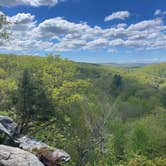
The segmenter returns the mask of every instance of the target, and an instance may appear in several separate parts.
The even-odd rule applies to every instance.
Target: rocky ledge
[[[27,135],[23,135],[19,132],[18,128],[18,124],[13,121],[14,120],[9,117],[3,116],[0,116],[0,132],[6,134],[13,143],[15,144],[20,148],[10,147],[11,144],[6,144],[10,146],[8,146],[0,145],[0,166],[42,166],[44,163],[44,166],[55,166],[63,164],[69,161],[70,161],[70,155],[63,150],[48,146],[48,145]]]
[[[12,147],[1,145],[0,146],[0,166],[44,166],[38,159],[35,155],[31,153],[18,148]]]

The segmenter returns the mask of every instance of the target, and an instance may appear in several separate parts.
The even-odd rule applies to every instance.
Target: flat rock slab
[[[44,166],[38,159],[34,154],[27,152],[18,148],[12,147],[1,145],[0,146],[0,166]]]

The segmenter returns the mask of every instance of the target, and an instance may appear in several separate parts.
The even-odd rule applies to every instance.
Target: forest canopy
[[[166,162],[166,93],[166,63],[145,66],[136,68],[107,65],[98,65],[94,64],[78,63],[52,55],[44,57],[32,56],[0,55],[0,115],[7,115],[13,118],[18,122],[21,133],[29,134],[40,140],[45,142],[52,146],[64,149],[71,155],[72,161],[67,165],[86,166],[134,166],[139,165],[152,166],[164,166]],[[0,134],[0,143],[3,143],[7,138]]]

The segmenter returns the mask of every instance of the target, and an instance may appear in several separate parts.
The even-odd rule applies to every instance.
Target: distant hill
[[[154,76],[159,76],[165,78],[166,78],[166,63],[162,63],[158,64],[154,64],[146,66],[147,67],[142,68],[142,71],[147,72],[145,73],[156,75]]]
[[[109,65],[113,66],[122,67],[135,67],[133,68],[141,67],[149,65],[150,64],[144,63],[104,63],[101,65],[108,65],[109,67]]]
[[[122,75],[127,78],[131,78],[136,80],[141,83],[144,84],[148,83],[149,84],[156,84],[160,87],[166,86],[166,63],[150,64],[137,63],[131,64],[115,64],[109,63],[111,64],[104,64],[102,65],[105,69],[110,71],[113,72],[118,73]]]

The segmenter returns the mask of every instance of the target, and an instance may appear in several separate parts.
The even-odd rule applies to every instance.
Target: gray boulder
[[[20,149],[18,148],[11,147],[2,145],[0,145],[0,166],[44,166],[38,159],[35,155],[28,152]]]
[[[51,147],[44,143],[29,136],[25,135],[21,135],[18,130],[18,124],[17,124],[9,117],[4,116],[0,116],[0,132],[7,134],[16,145],[20,148],[24,150],[35,154],[42,163],[47,166],[55,166],[61,164],[63,164],[71,160],[70,155],[63,150]],[[7,158],[11,159],[9,153],[6,155],[10,157]],[[0,151],[3,155],[3,151],[1,148]],[[13,155],[18,156],[14,153],[10,153]],[[11,166],[18,166],[16,165],[12,165],[8,164]],[[19,160],[21,160],[21,156],[20,155]],[[3,160],[3,162],[6,162],[6,160]],[[0,161],[0,166],[1,166],[1,162]],[[15,158],[14,163],[16,160]],[[14,148],[15,150],[17,149],[15,148]],[[20,165],[23,166],[25,165]],[[36,166],[38,165],[33,165]],[[1,161],[1,157],[0,159]]]
[[[14,134],[16,134],[17,126],[17,124],[13,121],[14,120],[9,117],[5,116],[0,116],[0,131],[4,132],[5,133],[10,137],[13,137]]]

